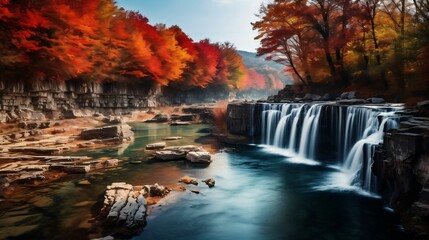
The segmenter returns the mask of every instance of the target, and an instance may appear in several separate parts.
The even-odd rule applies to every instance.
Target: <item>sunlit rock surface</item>
[[[80,135],[81,138],[85,140],[98,139],[115,141],[122,142],[133,141],[134,139],[134,134],[131,130],[130,126],[126,124],[122,124],[118,125],[114,125],[102,127],[92,128],[94,129],[83,130]]]
[[[187,145],[185,146],[176,146],[168,147],[163,150],[159,151],[156,151],[155,156],[156,158],[167,161],[172,160],[174,160],[185,159],[187,154],[192,151],[197,152],[205,150],[202,147],[193,145]]]
[[[186,159],[189,161],[193,163],[200,163],[207,164],[211,163],[211,156],[209,152],[199,151],[196,152],[192,151],[188,153],[187,152]]]
[[[147,198],[152,197],[165,197],[170,191],[170,190],[158,184],[141,186],[133,186],[124,182],[117,182],[108,186],[104,197],[104,203],[100,213],[103,222],[114,226],[118,232],[126,233],[129,231],[141,231],[146,222],[147,208],[148,203]]]

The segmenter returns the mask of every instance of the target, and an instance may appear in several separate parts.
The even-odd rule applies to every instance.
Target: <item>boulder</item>
[[[373,97],[371,98],[366,99],[366,100],[368,103],[377,104],[383,104],[387,102],[382,98]]]
[[[119,124],[123,123],[123,119],[119,116],[110,116],[103,118],[102,122],[103,121],[104,123],[113,124]]]
[[[142,188],[147,192],[147,196],[152,197],[165,197],[170,191],[169,189],[163,186],[158,184],[158,183],[153,184],[155,185],[146,185]]]
[[[114,139],[120,141],[118,142],[123,142],[130,141],[134,140],[134,134],[131,130],[130,126],[126,124],[122,124],[118,125],[113,125],[109,126],[101,127],[81,131],[80,137],[85,140],[98,139],[109,140]]]
[[[155,123],[159,123],[168,122],[169,118],[168,115],[164,114],[158,114],[156,115],[151,119],[144,121],[150,123],[152,122]]]
[[[193,145],[187,145],[185,146],[178,146],[168,147],[163,150],[159,151],[156,151],[155,156],[156,158],[167,161],[174,160],[185,159],[187,154],[192,151],[197,152],[205,150],[201,147]]]
[[[125,183],[113,183],[109,186],[107,188],[104,199],[104,205],[101,210],[101,214],[107,222],[116,224],[120,226],[124,225],[131,228],[144,225],[146,218],[146,208],[147,202],[143,195],[144,195],[144,191],[136,192],[134,191],[133,186]]]
[[[206,183],[206,185],[210,188],[214,187],[215,185],[215,180],[213,178],[209,178],[209,179],[202,180],[202,182]]]
[[[191,162],[194,163],[202,163],[206,164],[207,163],[211,163],[211,157],[210,153],[201,151],[197,152],[191,151],[193,152],[189,152],[186,156],[186,159]]]
[[[45,122],[40,123],[39,128],[42,129],[48,128],[52,126],[52,122],[47,121]]]
[[[43,173],[44,173],[44,171],[41,171],[37,172],[26,172],[20,175],[19,175],[18,179],[14,180],[20,183],[27,183],[35,181],[44,180],[45,180],[46,177],[45,176]]]
[[[171,120],[176,121],[192,121],[196,120],[197,115],[193,114],[175,114],[171,115]]]
[[[422,101],[418,103],[417,104],[417,110],[418,108],[419,113],[421,116],[425,116],[429,117],[429,100],[425,100],[427,101]]]
[[[40,130],[32,130],[28,132],[31,134],[29,135],[33,136],[42,135],[44,132]]]
[[[352,91],[348,92],[344,92],[342,93],[340,98],[343,100],[344,99],[356,99],[357,97],[357,92],[355,91]]]
[[[104,199],[103,209],[102,207],[100,214],[104,222],[108,223],[115,228],[116,231],[128,234],[131,233],[128,231],[136,232],[140,232],[143,228],[146,222],[148,202],[146,198],[151,197],[164,197],[169,193],[169,189],[155,183],[154,185],[146,185],[142,187],[133,186],[124,182],[120,182],[116,183],[113,183],[107,187]]]
[[[109,159],[104,162],[104,166],[108,168],[109,167],[117,167],[119,163],[119,160],[117,159]]]
[[[18,139],[23,137],[25,136],[21,133],[13,133],[12,135],[11,133],[11,138],[14,139]]]
[[[146,145],[146,148],[144,149],[149,150],[157,150],[164,149],[166,146],[166,142],[157,142],[159,143],[154,143]]]
[[[322,97],[319,95],[315,94],[307,93],[302,100],[307,101],[320,101]]]
[[[18,122],[18,127],[23,129],[27,129],[27,122],[20,122],[19,124]]]
[[[189,184],[198,185],[198,180],[194,178],[192,178],[188,176],[185,176],[183,177],[177,181],[180,182],[181,182],[185,184]]]
[[[63,113],[63,117],[67,119],[72,119],[79,118],[83,117],[83,115],[81,111],[82,110],[75,109],[71,109],[69,110],[65,110]]]
[[[349,105],[355,105],[362,104],[366,103],[366,101],[362,99],[344,99],[337,101],[338,104]]]
[[[321,98],[320,100],[323,101],[328,101],[332,99],[331,95],[329,93],[325,93]]]

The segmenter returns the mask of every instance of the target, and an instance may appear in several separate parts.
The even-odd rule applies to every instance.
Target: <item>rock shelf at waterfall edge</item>
[[[400,214],[408,229],[421,239],[429,236],[423,225],[429,224],[429,176],[428,172],[429,158],[429,101],[422,102],[414,107],[406,107],[401,104],[390,104],[386,103],[374,104],[367,101],[355,101],[351,99],[346,101],[327,101],[291,102],[287,101],[274,103],[260,101],[256,102],[236,102],[228,104],[227,115],[227,125],[230,134],[246,137],[248,143],[260,144],[279,149],[283,149],[302,159],[314,160],[338,166],[339,170],[346,174],[348,185],[358,187],[366,191],[380,195]]]

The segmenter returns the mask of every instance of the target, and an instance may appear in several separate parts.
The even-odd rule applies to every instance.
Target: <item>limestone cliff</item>
[[[90,113],[119,114],[129,112],[135,109],[144,109],[156,107],[161,93],[160,85],[146,84],[101,83],[77,81],[57,82],[53,81],[35,82],[0,81],[0,122],[9,122],[17,120],[40,120],[32,113],[43,113],[49,118],[57,118],[62,116],[67,112],[78,109]]]

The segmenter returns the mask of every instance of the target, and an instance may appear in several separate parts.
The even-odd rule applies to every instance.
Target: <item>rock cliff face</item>
[[[413,117],[406,121],[402,122],[400,128],[389,132],[385,134],[383,144],[377,148],[374,158],[373,173],[378,177],[379,183],[379,192],[389,201],[391,205],[401,216],[407,229],[415,234],[415,239],[428,239],[429,235],[429,118]]]
[[[10,81],[0,81],[0,122],[11,122],[17,120],[41,120],[36,116],[32,116],[36,113],[42,112],[49,118],[57,118],[62,116],[67,111],[79,109],[86,113],[119,114],[129,112],[135,109],[139,109],[152,108],[157,106],[161,91],[160,86],[147,84],[94,83],[94,82],[89,83],[80,81],[56,82],[52,81],[40,82],[35,83]]]
[[[253,130],[255,129],[253,120],[254,118],[254,103],[235,103],[233,104],[229,104],[227,108],[227,128],[230,133],[243,136],[251,137],[255,136]]]

